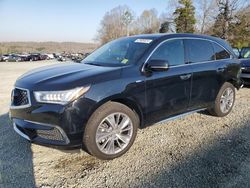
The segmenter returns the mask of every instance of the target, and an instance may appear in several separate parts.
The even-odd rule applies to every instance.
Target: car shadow
[[[31,144],[25,140],[15,133],[13,129],[7,113],[0,115],[0,187],[35,187],[35,182],[33,170],[33,157],[31,148]]]
[[[250,118],[238,129],[233,129],[225,135],[221,135],[214,140],[196,150],[186,157],[178,159],[178,151],[173,151],[165,157],[175,158],[178,162],[169,168],[161,168],[161,170],[156,173],[154,173],[148,181],[141,184],[140,187],[151,187],[152,183],[156,187],[198,187],[196,188],[205,187],[250,187],[250,173],[249,175],[250,165]]]

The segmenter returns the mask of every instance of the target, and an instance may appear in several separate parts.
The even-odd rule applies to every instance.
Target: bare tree
[[[213,16],[218,14],[218,11],[217,4],[216,0],[196,0],[196,7],[198,11],[197,12],[197,26],[198,32],[202,34],[206,33],[206,32],[211,26],[214,21],[215,17]]]
[[[125,26],[126,27],[127,35],[128,37],[130,34],[130,25],[132,22],[134,18],[133,14],[132,13],[132,12],[127,10],[127,12],[126,10],[122,17],[122,22]]]
[[[131,10],[126,6],[119,6],[107,12],[104,16],[102,20],[100,26],[101,24],[99,31],[98,29],[98,33],[97,40],[103,44],[114,39],[124,36],[129,35],[129,26],[131,23],[133,19],[133,11]]]
[[[227,39],[228,39],[229,35],[229,27],[230,23],[234,20],[236,12],[238,9],[239,4],[239,0],[215,0],[217,1],[217,5],[219,9],[219,13],[216,18],[215,21],[213,28],[213,34],[222,38]]]
[[[141,33],[155,33],[159,31],[160,25],[160,21],[158,17],[157,11],[155,9],[151,9],[149,10],[144,10],[142,14],[140,16],[136,21],[134,24],[134,32],[132,32],[136,34]]]

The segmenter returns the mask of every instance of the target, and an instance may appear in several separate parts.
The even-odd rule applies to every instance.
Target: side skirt
[[[163,124],[169,121],[181,118],[194,113],[206,110],[206,108],[201,108],[203,109],[199,109],[187,112],[174,116],[171,117],[163,120],[156,123],[155,124],[155,125],[162,124]]]

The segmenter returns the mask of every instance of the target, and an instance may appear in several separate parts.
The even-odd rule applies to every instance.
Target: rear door
[[[220,88],[223,81],[220,76],[221,72],[225,71],[220,67],[224,65],[218,60],[216,60],[216,55],[215,50],[214,43],[207,40],[199,39],[185,39],[184,41],[186,50],[187,58],[193,73],[192,78],[191,94],[189,106],[190,109],[194,109],[207,107],[211,105],[214,101]]]

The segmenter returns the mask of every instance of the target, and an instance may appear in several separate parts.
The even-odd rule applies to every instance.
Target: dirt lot
[[[29,62],[25,63],[0,63],[0,170],[0,187],[200,187],[250,187],[250,88],[244,88],[238,92],[235,107],[230,115],[224,118],[218,118],[210,116],[205,113],[197,113],[178,120],[176,120],[163,124],[150,127],[139,131],[138,136],[134,144],[127,154],[117,159],[110,161],[101,161],[94,158],[85,153],[77,151],[65,152],[30,144],[14,132],[8,117],[8,106],[10,98],[10,92],[17,77],[29,70],[34,68],[51,64],[56,62]]]

